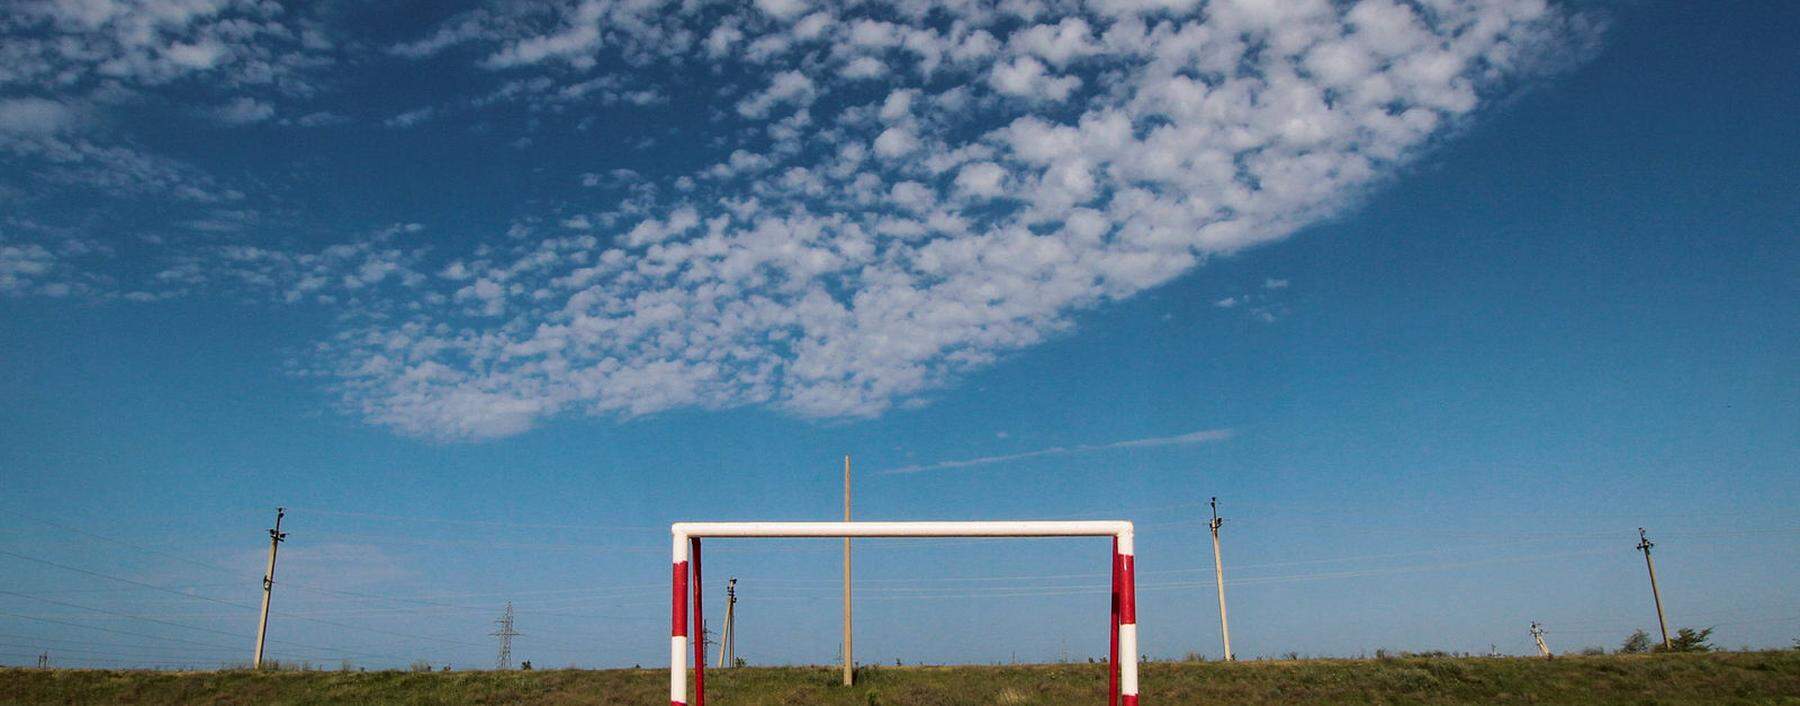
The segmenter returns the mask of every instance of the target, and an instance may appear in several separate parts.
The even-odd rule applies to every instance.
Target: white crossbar
[[[1128,535],[1132,532],[1132,523],[1124,521],[917,521],[913,522],[678,522],[671,526],[672,533],[679,536],[707,538],[751,537],[1059,537],[1111,536]]]

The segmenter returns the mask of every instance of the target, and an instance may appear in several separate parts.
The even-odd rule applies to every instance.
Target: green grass
[[[1800,704],[1800,651],[1623,656],[1562,657],[1552,661],[1517,658],[1407,658],[1364,660],[1257,661],[1238,663],[1152,663],[1143,666],[1143,703],[1161,704]],[[664,704],[667,672],[656,670],[544,670],[528,672],[184,672],[0,669],[0,704]],[[869,706],[984,704],[1055,705],[1104,703],[1104,669],[1097,665],[1069,665],[864,668],[854,689],[837,686],[838,672],[824,667],[758,668],[709,671],[709,699],[720,706],[814,704]]]

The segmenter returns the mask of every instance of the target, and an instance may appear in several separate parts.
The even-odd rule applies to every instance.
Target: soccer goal
[[[1127,521],[981,521],[975,522],[681,522],[673,524],[673,585],[670,688],[671,706],[686,706],[689,641],[688,601],[691,587],[695,627],[704,624],[701,578],[701,540],[705,538],[1006,537],[1112,537],[1112,588],[1108,704],[1138,705],[1138,650],[1135,599],[1133,524]],[[704,706],[705,645],[696,640],[692,650],[694,673],[694,706]]]

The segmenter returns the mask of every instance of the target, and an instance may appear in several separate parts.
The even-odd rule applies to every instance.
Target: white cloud
[[[78,120],[78,115],[73,109],[57,101],[32,97],[0,99],[0,133],[43,136],[61,132],[74,126]]]
[[[886,128],[873,142],[873,148],[876,155],[886,159],[895,159],[906,155],[918,148],[920,143],[918,139],[909,128],[901,126]]]
[[[736,107],[739,114],[747,118],[760,118],[767,117],[772,109],[783,104],[790,104],[801,107],[808,105],[815,99],[815,83],[804,74],[798,71],[783,71],[773,76],[766,90],[746,98],[738,103]]]
[[[878,471],[877,475],[896,475],[958,469],[1064,455],[1121,449],[1191,445],[1220,442],[1232,438],[1236,433],[1231,429],[1207,429],[1171,436],[1142,438],[1101,444],[1087,444],[1065,447],[1061,446],[1016,453],[904,466]],[[1000,433],[999,438],[1005,438],[1005,433]]]
[[[273,117],[275,113],[274,106],[268,102],[246,97],[240,97],[224,105],[217,107],[211,111],[212,118],[229,125],[245,125],[264,121]]]
[[[1003,95],[1060,102],[1066,100],[1083,82],[1075,76],[1051,76],[1044,64],[1035,58],[1023,55],[1007,63],[996,64],[989,75],[989,83],[995,90]]]
[[[959,171],[954,182],[958,191],[964,194],[981,198],[995,198],[1004,194],[1005,169],[992,162],[979,162],[966,165]]]
[[[302,127],[323,127],[346,124],[351,122],[351,118],[340,114],[328,111],[319,111],[304,115],[298,118],[294,119],[294,123]]]
[[[879,77],[886,73],[886,65],[878,59],[868,56],[860,56],[848,63],[841,71],[842,76],[849,79],[871,79]]]
[[[806,417],[869,416],[906,403],[1074,326],[1075,313],[1132,296],[1192,270],[1209,257],[1280,239],[1350,205],[1524,77],[1525,57],[1556,53],[1567,13],[1534,0],[1429,0],[1430,12],[1397,0],[1178,3],[1011,4],[1015,12],[949,5],[930,12],[783,2],[736,5],[590,1],[558,5],[494,2],[391,52],[426,57],[460,44],[519,95],[560,101],[627,93],[627,85],[590,71],[602,56],[657,70],[683,70],[730,57],[706,97],[725,96],[718,134],[690,136],[706,167],[645,178],[519,217],[535,226],[463,253],[434,252],[394,234],[312,252],[236,251],[217,256],[232,267],[171,271],[171,278],[222,271],[281,300],[357,302],[341,333],[321,343],[315,363],[355,415],[412,434],[447,439],[504,437],[557,414],[642,415],[675,408],[765,405]],[[1242,310],[1275,317],[1268,282]],[[424,108],[386,121],[404,127],[434,116]]]
[[[434,107],[427,106],[397,114],[383,121],[384,125],[394,128],[408,128],[429,121],[435,115],[436,111]]]
[[[486,60],[486,65],[493,68],[507,68],[537,63],[554,59],[564,61],[578,68],[591,67],[595,61],[593,54],[601,45],[601,23],[605,18],[608,4],[599,0],[583,0],[566,19],[566,25],[554,33],[524,39],[509,43]]]
[[[810,5],[804,0],[755,0],[756,7],[762,11],[778,19],[789,19],[806,11]]]
[[[0,86],[67,87],[92,86],[110,80],[151,87],[194,78],[228,86],[262,86],[291,95],[313,92],[307,73],[331,61],[335,50],[330,42],[304,41],[311,10],[249,0],[201,0],[158,2],[129,2],[114,0],[86,0],[79,2],[25,2],[11,4],[0,25],[4,62],[0,64]]]

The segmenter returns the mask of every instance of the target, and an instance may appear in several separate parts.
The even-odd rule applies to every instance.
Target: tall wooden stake
[[[1217,514],[1217,499],[1213,496],[1211,503],[1213,515],[1210,525],[1215,562],[1215,572],[1220,613],[1224,655],[1224,661],[1232,661],[1234,657],[1232,652],[1226,606],[1225,590],[1223,580],[1222,561],[1220,543],[1220,531],[1223,521]]]
[[[269,532],[271,542],[267,568],[263,582],[263,591],[258,632],[253,659],[253,668],[260,669],[263,664],[267,626],[279,543],[285,540],[286,534],[279,530],[286,510],[278,506],[275,525]]]
[[[1645,557],[1663,643],[1665,650],[1672,647],[1658,587],[1654,563],[1650,550],[1655,545],[1647,539],[1644,528],[1640,528],[1640,543],[1637,548],[1641,550]]]
[[[842,588],[843,616],[843,656],[842,681],[845,686],[853,686],[854,678],[853,638],[852,621],[851,553],[851,539],[847,537],[843,539],[843,584]],[[848,454],[844,458],[843,485],[843,518],[845,522],[851,521],[851,458]]]

